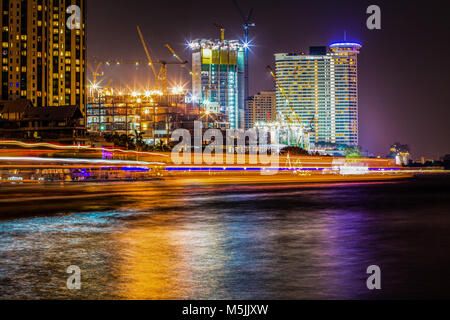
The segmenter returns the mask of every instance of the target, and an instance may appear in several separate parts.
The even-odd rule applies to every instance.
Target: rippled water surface
[[[88,196],[64,197],[64,191],[54,199],[1,203],[0,215],[0,299],[70,298],[93,299],[255,299],[415,298],[450,298],[450,176],[436,176],[398,182],[316,184],[296,185],[211,185],[200,182],[188,184],[160,181],[144,184],[93,185],[85,188],[86,192],[100,193],[99,197]],[[382,289],[376,292],[366,289],[366,268],[371,264],[380,265],[382,273]],[[82,290],[67,290],[66,285],[66,269],[70,264],[81,267]],[[38,190],[44,196],[48,196],[49,190]]]

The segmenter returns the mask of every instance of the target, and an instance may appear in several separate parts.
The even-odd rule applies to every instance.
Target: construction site
[[[244,41],[225,39],[225,28],[215,23],[213,27],[220,31],[220,40],[199,39],[189,42],[187,46],[192,53],[192,68],[186,59],[182,59],[168,43],[164,45],[169,59],[156,59],[140,27],[136,27],[138,37],[146,56],[146,60],[102,59],[91,57],[87,64],[89,72],[88,91],[88,100],[86,116],[86,127],[91,136],[102,136],[106,134],[112,134],[141,136],[146,144],[151,145],[163,144],[169,145],[172,131],[180,128],[192,130],[195,121],[202,121],[204,129],[213,128],[223,130],[230,129],[245,129],[245,109],[248,99],[248,28],[256,26],[251,21],[252,9],[245,15],[237,3],[233,1],[243,21]],[[108,77],[113,67],[122,65],[146,71],[152,81],[145,86],[137,85],[132,88],[128,85],[117,85],[117,79]],[[168,78],[168,68],[184,70],[184,76],[189,78],[191,84],[168,85],[176,82]]]
[[[241,18],[243,30],[243,40],[226,39],[224,26],[214,23],[214,27],[220,32],[220,39],[199,39],[191,40],[186,44],[192,55],[192,62],[181,58],[168,43],[163,45],[169,59],[156,59],[140,27],[136,27],[137,35],[146,57],[144,61],[137,60],[105,59],[91,58],[88,63],[91,81],[88,85],[88,102],[86,116],[86,128],[91,135],[99,135],[112,134],[141,136],[146,144],[151,145],[163,144],[170,145],[172,132],[180,128],[192,130],[194,121],[202,121],[204,129],[213,128],[222,130],[231,129],[254,129],[268,133],[276,131],[281,145],[297,146],[311,153],[317,150],[315,143],[320,142],[339,143],[350,146],[357,146],[357,121],[353,115],[350,120],[346,118],[350,104],[352,115],[355,113],[354,102],[349,102],[348,92],[334,93],[334,79],[323,79],[333,93],[333,97],[321,91],[325,87],[319,78],[331,73],[328,69],[333,67],[318,65],[319,61],[332,60],[324,47],[320,47],[320,55],[316,52],[302,57],[308,62],[304,65],[293,65],[291,61],[277,63],[275,72],[269,65],[266,69],[269,75],[273,78],[276,91],[276,111],[270,119],[256,123],[250,128],[246,125],[249,117],[249,44],[249,29],[255,26],[252,15],[253,9],[245,13],[234,0],[233,2]],[[146,86],[112,85],[114,78],[106,82],[105,75],[114,66],[126,65],[146,71],[152,82]],[[167,77],[169,68],[183,71],[190,83],[181,84]],[[339,80],[346,86],[349,70],[342,68],[343,80]],[[350,51],[348,44],[341,44],[347,46],[336,46]],[[343,139],[351,134],[353,140]],[[298,79],[292,77],[294,73],[298,74]],[[340,55],[337,63],[342,64]],[[293,55],[287,53],[288,59]],[[351,65],[353,60],[349,59]]]

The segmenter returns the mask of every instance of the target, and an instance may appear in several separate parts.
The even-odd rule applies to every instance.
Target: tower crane
[[[189,74],[197,79],[199,79],[197,75],[187,66],[187,61],[183,61],[175,52],[171,47],[169,44],[164,45],[168,48],[168,49],[173,55],[182,65],[189,73]]]
[[[155,81],[159,80],[158,79],[158,75],[157,74],[150,55],[146,44],[139,26],[137,26],[137,30],[141,41],[148,59],[148,62],[152,69],[153,73],[155,77]]]
[[[182,61],[178,56],[174,54],[178,61],[179,62],[168,62],[164,60],[159,60],[155,62],[161,65],[159,72],[157,73],[150,55],[146,44],[139,26],[137,26],[137,30],[143,46],[148,59],[148,63],[151,67],[157,83],[161,82],[162,91],[165,96],[167,93],[167,65],[185,65],[189,62],[185,61]],[[172,51],[170,47],[167,48]]]
[[[88,69],[90,70],[93,81],[93,84],[97,84],[97,77],[105,76],[104,75],[104,73],[99,73],[99,70],[102,64],[102,62],[98,62],[98,63],[95,70],[93,68],[91,64],[89,63],[87,63]]]
[[[245,107],[248,108],[249,90],[249,68],[248,70],[249,62],[249,56],[248,52],[249,48],[249,27],[255,27],[255,23],[251,22],[252,20],[253,8],[250,9],[247,15],[244,14],[237,1],[238,0],[233,0],[233,2],[240,15],[242,19],[244,32],[244,55],[245,89]]]
[[[291,125],[300,127],[301,131],[301,134],[296,144],[300,146],[302,137],[305,133],[306,134],[309,142],[310,138],[310,134],[315,130],[311,130],[313,121],[315,120],[315,116],[313,116],[308,125],[308,127],[304,128],[302,121],[302,120],[297,114],[293,108],[290,102],[290,99],[276,77],[271,67],[267,66],[266,68],[269,72],[273,78],[276,84],[276,85],[280,90],[287,103],[288,106],[291,113],[291,115],[286,115],[286,118]]]
[[[216,23],[214,23],[214,27],[215,26],[220,30],[221,34],[221,41],[224,41],[225,37],[225,28],[222,26]]]

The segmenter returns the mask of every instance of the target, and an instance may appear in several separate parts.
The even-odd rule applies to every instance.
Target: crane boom
[[[175,52],[170,46],[169,44],[164,45],[166,46],[173,55],[179,62],[183,64],[183,67],[188,71],[190,75],[194,77],[198,80],[199,80],[198,76],[186,65],[186,61],[183,61]]]
[[[137,30],[141,41],[148,59],[148,62],[151,67],[155,77],[155,80],[158,81],[158,75],[154,67],[152,60],[145,42],[141,31],[139,26],[137,26]]]
[[[266,69],[269,71],[275,82],[277,87],[278,87],[286,100],[286,101],[291,112],[295,119],[295,123],[289,116],[287,118],[290,124],[298,124],[301,128],[302,132],[307,134],[309,139],[309,137],[311,133],[312,132],[308,130],[304,130],[302,122],[302,120],[297,114],[291,105],[290,100],[286,93],[284,89],[278,81],[271,67],[267,65]],[[314,115],[309,123],[310,127],[315,119]],[[299,140],[297,144],[299,144],[301,139],[299,136]]]
[[[284,89],[278,81],[271,67],[269,66],[266,67],[270,73],[273,78],[274,78],[276,85],[280,90],[287,102],[289,108],[295,118],[296,121],[300,124],[301,124],[301,118],[299,117],[298,116],[293,108],[290,103],[290,100],[286,93]],[[292,121],[292,118],[291,119]]]

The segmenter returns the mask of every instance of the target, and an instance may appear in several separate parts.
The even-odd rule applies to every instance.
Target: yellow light
[[[133,93],[132,91],[132,97],[137,97],[138,95],[138,93],[134,91]]]
[[[203,56],[205,58],[211,58],[212,52],[212,50],[207,48],[206,48],[202,50]]]
[[[184,90],[185,89],[181,86],[176,86],[172,88],[172,93],[175,94],[182,94]]]

